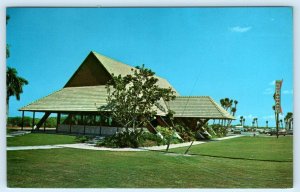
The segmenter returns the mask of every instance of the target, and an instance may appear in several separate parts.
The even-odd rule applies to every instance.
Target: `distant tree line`
[[[7,122],[7,127],[21,127],[22,125],[22,117],[8,117]],[[57,122],[57,118],[55,117],[49,117],[46,121],[46,127],[56,127]],[[23,126],[26,127],[31,127],[33,126],[32,123],[33,118],[32,117],[24,116],[23,122]],[[40,118],[35,118],[35,126],[40,120]]]

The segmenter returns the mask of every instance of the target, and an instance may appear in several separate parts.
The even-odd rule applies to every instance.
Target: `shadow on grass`
[[[294,162],[291,160],[278,160],[262,159],[249,158],[237,157],[221,156],[213,155],[203,154],[191,153],[187,153],[186,155],[194,156],[202,156],[216,158],[230,159],[235,160],[247,160],[254,161],[271,162]],[[150,151],[164,153],[183,155],[185,155],[186,154],[182,153],[170,152],[167,152],[163,150],[148,150]]]

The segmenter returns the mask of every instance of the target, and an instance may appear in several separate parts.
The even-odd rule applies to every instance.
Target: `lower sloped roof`
[[[177,96],[176,99],[167,103],[170,109],[174,111],[175,113],[174,117],[194,117],[198,118],[215,119],[236,119],[231,115],[224,109],[214,101],[211,97],[207,96]]]
[[[99,111],[98,108],[107,104],[106,98],[108,97],[106,87],[102,85],[100,86],[70,87],[64,88],[38,100],[28,105],[23,107],[18,110],[24,111],[57,112],[95,112]],[[208,96],[177,96],[175,100],[166,103],[163,101],[159,101],[163,109],[156,108],[158,115],[165,115],[168,107],[175,112],[174,117],[193,117],[197,118],[218,119],[234,119],[234,117],[232,116],[220,106],[211,98]]]
[[[82,111],[97,111],[97,107],[99,107],[106,104],[107,92],[105,86],[86,86],[84,87],[69,87],[61,89],[47,96],[37,100],[33,102],[28,105],[21,108],[18,110],[25,111]]]
[[[74,87],[67,87],[53,93],[49,95],[31,103],[30,104],[19,109],[21,111],[34,111],[47,112],[45,111],[52,112],[95,112],[99,111],[99,107],[103,106],[107,104],[106,100],[108,95],[106,87],[103,85],[98,86],[94,86]],[[166,105],[164,101],[159,102],[163,109],[159,109],[156,107],[153,108],[157,111],[157,115],[165,115],[167,111],[166,109]]]

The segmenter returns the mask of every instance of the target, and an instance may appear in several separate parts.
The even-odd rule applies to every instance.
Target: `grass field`
[[[217,142],[213,142],[192,147],[190,152],[196,154],[191,156],[183,156],[178,153],[186,149],[174,149],[177,153],[150,152],[120,152],[94,151],[75,149],[53,149],[45,150],[7,151],[8,161],[8,187],[40,187],[59,188],[63,187],[70,188],[154,188],[287,188],[292,187],[293,166],[292,159],[292,137],[281,137],[277,140],[273,138],[262,138],[245,137]]]
[[[204,145],[198,146],[192,146],[189,151],[190,154],[199,154],[208,156],[223,157],[233,158],[240,159],[249,159],[277,161],[292,161],[293,157],[293,137],[289,136],[280,136],[278,140],[276,137],[243,137],[236,139],[231,139],[222,141],[222,143],[215,141],[210,142]],[[178,148],[170,150],[173,152],[182,153],[186,152],[186,148]]]
[[[21,136],[11,137],[7,138],[7,146],[31,146],[44,145],[63,144],[68,144],[75,143],[75,136],[63,135],[52,134],[34,133],[30,133],[32,134],[28,134]]]

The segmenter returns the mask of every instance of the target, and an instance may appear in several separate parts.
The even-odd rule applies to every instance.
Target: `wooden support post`
[[[33,112],[32,125],[32,132],[34,130],[35,118],[35,111]]]
[[[99,115],[99,119],[100,129],[100,137],[102,134],[102,125],[101,121],[102,121],[101,115]]]
[[[275,120],[276,118],[276,134],[278,140],[279,134],[279,113],[278,112],[274,112],[276,113]]]
[[[24,126],[24,111],[22,111],[22,119],[21,126],[21,130],[23,130]]]
[[[210,119],[199,119],[199,124],[197,124],[197,130],[202,128],[209,120]]]
[[[84,132],[84,136],[85,135],[86,129],[86,115],[83,116]]]
[[[57,121],[56,130],[56,134],[58,132],[58,128],[60,124],[61,114],[62,113],[57,113]]]
[[[71,133],[72,122],[73,116],[74,115],[70,114],[70,118],[69,129],[69,133]]]
[[[46,119],[44,122],[44,127],[43,131],[45,132],[46,124]]]

